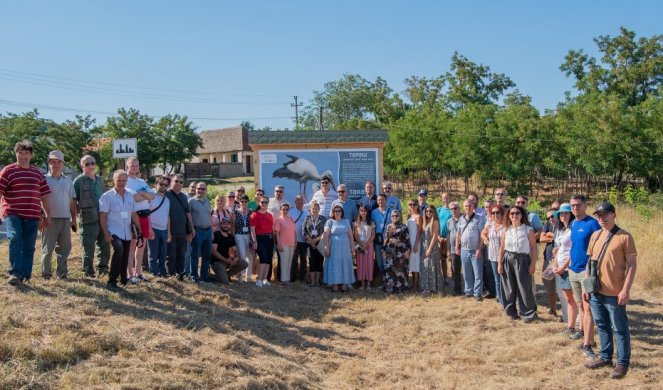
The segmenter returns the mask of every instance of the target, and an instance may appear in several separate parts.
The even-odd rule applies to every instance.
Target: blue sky
[[[567,51],[573,48],[596,54],[593,38],[600,35],[617,35],[622,25],[642,36],[661,34],[662,1],[599,1],[514,2],[480,1],[473,2],[340,0],[334,1],[99,1],[14,1],[0,1],[0,35],[3,39],[0,66],[0,112],[23,112],[35,105],[44,117],[60,121],[90,112],[101,123],[120,107],[133,107],[148,115],[187,114],[201,130],[232,126],[248,119],[259,127],[292,128],[294,112],[290,105],[295,94],[305,104],[326,82],[339,79],[345,73],[357,73],[370,80],[382,76],[397,93],[404,90],[403,80],[409,76],[434,77],[447,71],[454,51],[511,77],[521,92],[531,96],[538,109],[554,108],[573,84],[558,70]]]

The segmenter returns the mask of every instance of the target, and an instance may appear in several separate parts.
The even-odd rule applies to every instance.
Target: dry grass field
[[[376,290],[355,290],[346,295],[334,295],[326,289],[315,289],[299,284],[258,289],[253,285],[196,285],[169,280],[154,280],[113,294],[105,289],[105,280],[82,279],[78,245],[70,261],[70,279],[44,281],[36,274],[29,286],[19,289],[6,285],[7,241],[0,246],[0,389],[219,389],[305,388],[316,389],[395,388],[427,389],[434,388],[663,388],[663,222],[659,216],[647,223],[631,210],[618,215],[618,224],[633,232],[640,252],[638,273],[629,310],[633,341],[632,368],[626,378],[618,382],[606,378],[611,370],[589,371],[582,366],[585,360],[578,349],[578,343],[561,335],[563,325],[540,305],[541,320],[532,324],[515,323],[503,315],[495,301],[478,302],[444,295],[428,297],[413,295],[388,297]]]

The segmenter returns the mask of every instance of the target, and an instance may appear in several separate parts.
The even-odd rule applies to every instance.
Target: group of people
[[[452,201],[449,192],[441,193],[442,205],[438,208],[427,202],[428,192],[423,188],[415,199],[408,201],[405,215],[391,183],[386,181],[378,195],[372,181],[365,182],[365,194],[356,202],[350,198],[344,183],[332,190],[329,177],[323,177],[310,203],[298,194],[292,206],[284,199],[285,186],[277,185],[271,198],[258,188],[252,201],[241,186],[209,202],[206,182],[191,182],[188,194],[183,191],[183,175],[159,176],[152,189],[140,176],[139,159],[127,158],[126,169],[113,172],[113,187],[106,190],[102,178],[95,173],[96,160],[88,154],[80,159],[81,174],[73,180],[63,174],[64,154],[58,150],[48,153],[48,174],[31,165],[32,145],[26,140],[15,145],[16,162],[0,171],[0,194],[9,243],[9,285],[19,286],[30,280],[37,233],[42,232],[41,274],[44,279],[52,278],[51,257],[56,252],[56,277],[68,277],[67,261],[71,248],[70,230],[79,234],[82,248],[82,267],[86,277],[108,274],[107,288],[117,291],[121,286],[149,280],[142,271],[147,268],[154,277],[175,277],[180,281],[230,283],[233,276],[240,283],[255,278],[256,287],[270,286],[273,278],[284,284],[306,280],[312,288],[326,283],[333,292],[347,292],[356,284],[361,290],[379,286],[387,293],[414,291],[427,295],[449,286],[452,294],[476,299],[495,298],[510,318],[531,322],[538,319],[534,277],[538,255],[537,242],[544,243],[544,285],[553,315],[556,307],[556,291],[561,291],[569,338],[583,340],[581,349],[590,360],[588,369],[612,365],[613,331],[617,339],[617,362],[612,377],[625,376],[630,359],[630,338],[625,308],[636,271],[636,250],[632,235],[615,225],[616,208],[605,202],[594,211],[599,221],[586,214],[586,197],[575,194],[567,204],[552,203],[545,226],[537,214],[527,210],[528,198],[520,194],[513,206],[506,204],[507,192],[501,188],[479,208],[479,195],[472,193],[461,203]],[[602,343],[599,357],[593,353],[594,323]],[[271,270],[276,249],[276,271]]]

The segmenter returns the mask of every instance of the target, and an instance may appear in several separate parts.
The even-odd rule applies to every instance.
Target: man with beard
[[[249,266],[247,261],[239,258],[235,240],[231,233],[230,235],[231,219],[227,217],[223,217],[220,224],[220,231],[215,231],[212,243],[211,254],[211,268],[213,272],[215,280],[223,284],[229,284],[231,277],[238,274]]]

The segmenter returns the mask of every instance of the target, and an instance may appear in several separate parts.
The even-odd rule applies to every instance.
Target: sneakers
[[[591,345],[585,345],[582,347],[582,351],[585,357],[590,360],[594,360],[597,359],[597,355],[594,352]]]
[[[84,276],[88,278],[95,278],[96,276],[94,272],[93,271],[91,272],[89,271],[85,273]]]
[[[14,275],[11,275],[8,280],[8,284],[14,286],[21,286],[22,284],[22,280],[18,277]]]
[[[570,339],[575,340],[582,339],[584,336],[584,332],[581,330],[576,330],[576,331],[568,336],[569,338]]]
[[[267,279],[263,280],[263,286],[271,286],[271,283],[267,280],[265,280]]]
[[[624,377],[627,374],[628,370],[628,366],[620,365],[622,364],[617,364],[613,370],[610,376],[613,379],[620,379]]]
[[[611,366],[612,364],[611,362],[604,360],[600,358],[596,358],[591,361],[585,364],[585,367],[589,369],[597,369],[599,368]]]
[[[143,281],[148,282],[149,282],[149,279],[143,274],[142,274],[137,277],[137,278]]]
[[[577,332],[576,331],[575,328],[566,327],[562,332],[565,335],[570,338],[570,336]]]
[[[136,277],[132,277],[129,279],[129,283],[134,285],[138,283],[138,279]]]
[[[263,283],[262,280],[257,280],[256,282],[256,286],[259,287],[263,287]]]

